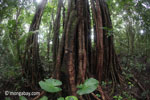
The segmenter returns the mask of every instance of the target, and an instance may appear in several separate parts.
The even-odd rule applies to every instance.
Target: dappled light
[[[143,34],[144,32],[144,30],[140,30],[140,33]]]
[[[41,3],[43,1],[41,0],[36,0],[37,3]]]

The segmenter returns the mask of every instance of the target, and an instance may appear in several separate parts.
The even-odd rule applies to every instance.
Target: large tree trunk
[[[36,12],[33,19],[31,24],[30,27],[29,32],[32,32],[32,34],[27,38],[24,57],[23,66],[22,66],[23,68],[25,80],[26,79],[30,85],[32,89],[36,89],[35,88],[40,80],[42,79],[42,73],[43,75],[42,70],[43,70],[42,67],[39,55],[39,51],[38,36],[38,32],[41,20],[41,19],[45,5],[46,5],[47,0],[43,0],[38,6],[36,10]]]
[[[121,70],[113,45],[113,35],[108,35],[109,30],[107,29],[112,29],[112,25],[108,8],[106,3],[102,0],[91,0],[91,6],[90,8],[89,1],[87,0],[70,0],[68,4],[68,9],[67,16],[65,22],[64,29],[64,33],[59,48],[56,63],[55,72],[53,75],[54,78],[61,79],[61,73],[64,73],[67,78],[67,83],[65,83],[69,90],[68,95],[77,95],[76,92],[76,86],[81,83],[88,77],[92,76],[96,78],[101,82],[102,80],[111,79],[113,80],[113,82],[119,81],[119,74]],[[90,30],[94,29],[94,35],[95,39],[94,44],[92,47],[91,35]],[[92,100],[94,99],[88,96],[81,97],[82,96],[78,97],[82,100],[84,99],[87,100]],[[91,11],[93,18],[92,20],[90,12]],[[93,25],[91,25],[91,21],[93,21]],[[92,10],[90,10],[91,7]]]

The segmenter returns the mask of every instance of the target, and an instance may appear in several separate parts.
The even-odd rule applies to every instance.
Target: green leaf
[[[65,100],[64,97],[60,97],[58,98],[56,99],[58,100]]]
[[[89,86],[91,87],[86,86],[85,87],[77,91],[77,92],[79,95],[88,94],[94,91],[97,87],[98,86]]]
[[[115,99],[119,98],[117,96],[113,96],[114,100]]]
[[[8,97],[6,97],[5,100],[12,100]]]
[[[77,88],[83,88],[85,86],[83,84],[79,84],[81,85],[77,86]]]
[[[54,79],[46,79],[45,81],[50,84],[54,86],[58,86],[62,85],[62,82],[58,80]]]
[[[40,98],[40,100],[48,100],[48,97],[46,96],[42,96],[44,97]]]
[[[24,96],[20,96],[19,99],[20,100],[27,100]]]
[[[85,85],[89,86],[93,85],[97,85],[98,87],[99,81],[93,78],[90,78],[86,80],[84,84]]]
[[[21,44],[25,43],[25,41],[28,35],[24,34],[21,36],[20,37],[18,41],[18,45],[23,45]]]
[[[62,85],[62,82],[58,80],[54,79],[47,79],[44,81],[40,81],[39,84],[42,89],[48,92],[49,92],[53,93],[58,92],[62,90],[60,87],[56,87]]]
[[[97,79],[92,78],[88,79],[84,82],[83,86],[82,84],[76,87],[80,89],[76,92],[80,95],[87,94],[91,93],[96,90],[97,86],[98,88],[99,81],[95,80]]]
[[[121,100],[124,98],[121,96],[119,96],[118,99]]]
[[[102,96],[100,94],[96,94],[96,96],[100,98]]]
[[[75,96],[68,96],[64,99],[67,100],[77,100],[79,99]]]

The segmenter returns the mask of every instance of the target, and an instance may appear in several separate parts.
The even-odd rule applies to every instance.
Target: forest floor
[[[113,86],[111,81],[107,81],[107,82],[102,81],[102,83],[101,85],[104,91],[111,99],[112,100],[150,100],[150,66],[149,66],[150,64],[147,63],[145,67],[147,69],[143,70],[137,70],[137,67],[133,67],[132,69],[128,67],[129,68],[122,68],[123,76],[123,80],[120,84],[114,85],[116,86],[112,89]],[[32,90],[28,88],[29,87],[25,85],[21,77],[17,76],[19,77],[12,77],[6,80],[7,79],[0,79],[0,100],[4,100],[6,96],[6,91],[18,92],[22,92],[26,91],[29,92],[33,92]],[[11,100],[19,100],[18,97],[18,96],[7,96],[11,98]],[[34,97],[34,96],[32,97],[27,97],[29,100]]]
[[[111,100],[150,100],[150,70],[147,70],[140,72],[134,70],[132,71],[130,72],[132,73],[128,73],[127,76],[124,76],[125,78],[121,84],[117,84],[114,88],[113,94],[112,91],[112,84],[109,85],[109,83],[105,85],[106,84],[103,84],[103,88],[106,92],[110,96]]]

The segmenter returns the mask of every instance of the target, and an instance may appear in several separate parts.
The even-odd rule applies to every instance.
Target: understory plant
[[[63,90],[59,87],[62,85],[62,82],[59,80],[54,79],[50,78],[51,79],[45,79],[44,81],[40,81],[39,84],[41,88],[42,89],[47,92],[52,93],[57,93]],[[97,89],[99,82],[99,81],[93,78],[90,78],[86,80],[85,81],[84,83],[77,86],[78,89],[77,92],[78,95],[82,95],[91,93]],[[67,96],[65,97],[60,97],[56,99],[58,100],[77,100],[79,99],[75,96]],[[48,97],[46,96],[44,96],[39,99],[40,100],[48,100]],[[20,100],[27,100],[24,96],[20,96],[19,99]],[[4,99],[6,100],[11,100],[11,99],[7,97],[7,98]],[[97,97],[100,97],[98,94]]]
[[[97,80],[93,78],[90,78],[86,80],[85,81],[84,83],[77,86],[78,89],[77,92],[78,95],[82,95],[91,93],[97,89],[99,82],[98,80],[97,82]],[[62,82],[58,80],[50,78],[51,79],[45,79],[45,81],[40,81],[39,84],[42,89],[47,92],[54,93],[56,93],[63,90],[59,87],[62,85]],[[77,100],[79,99],[75,96],[66,96],[68,97],[63,98],[65,97],[60,97],[56,100]],[[49,99],[45,96],[44,96],[39,100],[47,100]]]

